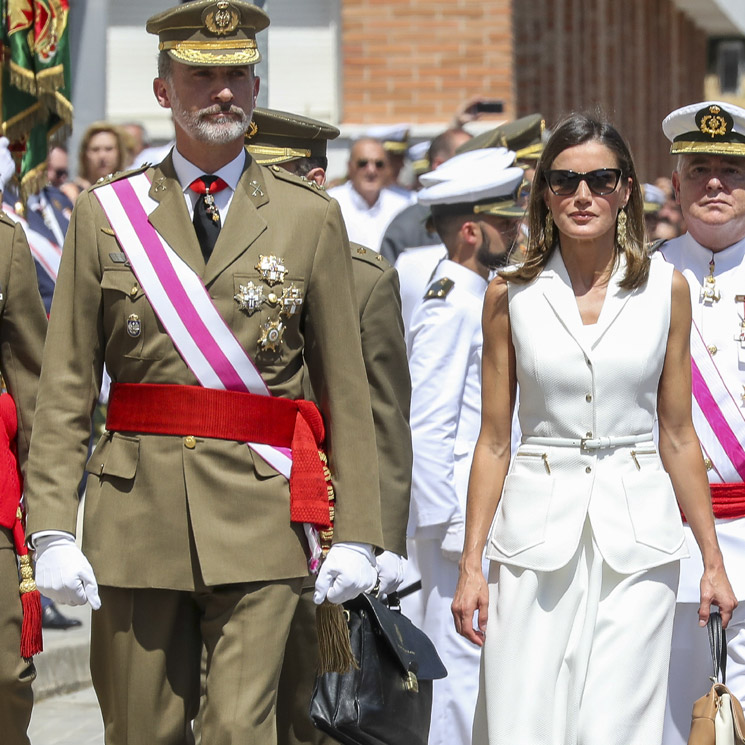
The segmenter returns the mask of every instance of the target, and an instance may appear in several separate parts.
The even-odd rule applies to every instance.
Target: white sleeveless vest
[[[672,267],[660,258],[653,259],[647,285],[629,292],[618,287],[626,268],[623,257],[611,278],[597,325],[583,327],[576,301],[560,252],[556,251],[539,277],[528,285],[509,284],[509,314],[516,355],[519,390],[519,420],[524,438],[545,437],[573,440],[638,436],[642,443],[589,450],[576,446],[522,444],[513,459],[487,545],[487,558],[507,564],[543,571],[559,569],[571,559],[578,546],[585,520],[589,517],[596,542],[606,562],[617,572],[632,573],[687,556],[681,519],[671,483],[650,438],[656,415],[657,392],[664,359],[670,323]]]

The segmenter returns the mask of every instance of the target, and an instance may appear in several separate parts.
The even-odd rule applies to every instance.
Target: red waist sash
[[[721,519],[745,517],[745,483],[741,482],[734,483],[714,483],[710,484],[713,513],[715,517]]]
[[[106,423],[107,430],[114,431],[182,436],[194,436],[264,444],[292,449],[292,465],[290,477],[291,521],[311,523],[323,528],[331,527],[328,475],[321,458],[325,433],[322,417],[315,403],[300,399],[296,400],[194,386],[163,384],[136,384],[114,383],[111,388]]]

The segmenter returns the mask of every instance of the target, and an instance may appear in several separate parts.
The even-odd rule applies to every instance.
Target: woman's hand
[[[483,646],[488,616],[488,587],[482,571],[481,562],[469,565],[462,559],[459,578],[453,602],[451,607],[457,632],[478,646]],[[473,628],[474,611],[478,611],[478,629]]]
[[[738,603],[725,571],[724,567],[721,563],[716,569],[705,569],[700,584],[700,606],[698,612],[700,626],[705,626],[709,617],[711,604],[718,606],[721,615],[723,628],[727,627],[733,612]]]

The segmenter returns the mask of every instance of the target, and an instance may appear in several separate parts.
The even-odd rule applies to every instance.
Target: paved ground
[[[59,606],[64,614],[80,619],[83,623],[81,627],[66,631],[44,631],[44,652],[36,657],[37,678],[34,684],[35,702],[29,733],[32,745],[103,745],[103,728],[96,698],[90,683],[90,675],[88,667],[88,653],[90,626],[90,607],[76,608]]]
[[[103,727],[97,701],[92,686],[77,692],[48,698],[37,703],[34,708],[29,734],[32,745],[103,745]]]

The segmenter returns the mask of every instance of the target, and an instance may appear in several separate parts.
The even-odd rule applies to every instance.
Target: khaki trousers
[[[280,677],[277,701],[277,733],[279,745],[336,745],[336,741],[315,727],[309,715],[309,708],[318,666],[318,642],[315,619],[315,605],[313,601],[314,578],[310,578],[306,583],[292,621],[290,632],[285,650],[285,658]]]
[[[276,745],[275,703],[277,686],[290,624],[303,582],[302,578],[265,583],[232,584],[191,592],[169,590],[99,587],[103,607],[93,614],[91,633],[91,671],[104,722],[106,745],[191,745],[195,742],[191,724],[200,707],[200,657],[206,649],[206,694],[201,714],[203,742],[213,745],[248,743],[255,745]]]
[[[20,656],[20,642],[22,618],[22,609],[19,591],[19,581],[16,556],[10,533],[6,528],[0,528],[0,741],[5,745],[28,745],[29,741],[26,732],[31,716],[33,697],[31,685],[36,676],[34,665]]]

